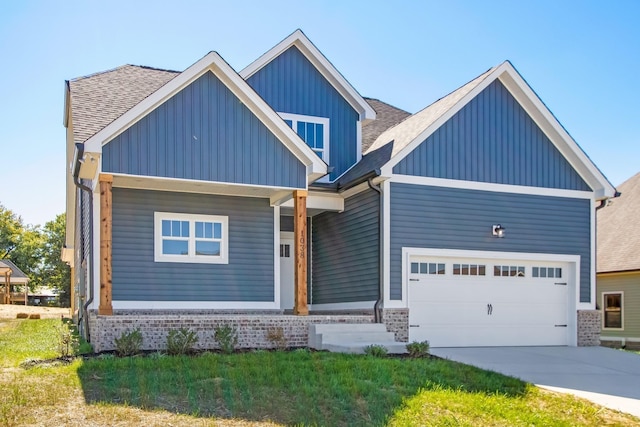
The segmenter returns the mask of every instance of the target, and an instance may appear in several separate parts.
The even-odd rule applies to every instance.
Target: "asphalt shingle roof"
[[[377,138],[387,129],[399,123],[411,115],[411,113],[381,101],[377,99],[364,97],[366,100],[376,112],[376,119],[363,124],[362,129],[362,152],[365,153]]]
[[[179,72],[132,65],[124,65],[114,69],[70,80],[69,84],[71,97],[71,110],[75,142],[83,142],[108,125],[161,87],[176,76]]]
[[[432,124],[443,115],[483,81],[495,68],[491,68],[486,72],[442,98],[438,100],[419,112],[406,118],[406,119],[380,134],[368,149],[367,153],[373,152],[391,141],[395,142],[391,155],[393,157],[417,137]]]
[[[606,272],[636,270],[640,270],[640,173],[638,173],[616,188],[622,194],[618,197],[609,200],[608,205],[597,211],[597,273]]]
[[[28,276],[20,269],[10,260],[6,259],[4,259],[0,261],[0,267],[7,267],[11,269],[12,270],[11,275],[11,277],[15,279],[18,278],[23,278],[28,279]],[[3,279],[0,278],[0,284],[4,283]]]

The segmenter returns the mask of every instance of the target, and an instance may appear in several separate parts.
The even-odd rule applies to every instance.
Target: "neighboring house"
[[[597,305],[603,313],[601,339],[603,345],[614,346],[624,346],[628,348],[640,348],[640,172],[618,187],[621,194],[597,211]]]
[[[72,265],[76,307],[82,329],[98,350],[113,348],[113,338],[129,328],[141,328],[147,348],[161,348],[167,329],[181,324],[197,329],[203,346],[212,345],[212,328],[223,321],[238,327],[241,346],[268,346],[265,335],[268,329],[282,327],[290,345],[305,345],[308,323],[382,321],[401,341],[429,340],[432,346],[587,345],[598,344],[600,314],[595,308],[595,204],[616,194],[614,189],[509,62],[502,63],[413,115],[377,100],[363,98],[299,29],[237,74],[215,51],[181,72],[128,65],[66,82],[65,123],[67,130],[67,239],[63,257]]]
[[[27,305],[28,300],[27,296],[29,279],[27,275],[10,260],[4,259],[0,261],[0,303],[5,304],[17,303]]]

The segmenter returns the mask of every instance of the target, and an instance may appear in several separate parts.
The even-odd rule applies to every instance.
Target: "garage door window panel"
[[[416,262],[415,262],[411,262],[411,274],[432,275],[444,275],[446,271],[445,264],[443,263]]]
[[[457,264],[453,264],[453,275],[458,276],[486,276],[486,265],[476,264],[461,264],[455,263]]]
[[[563,276],[562,272],[562,268],[552,267],[548,267],[541,266],[537,267],[532,267],[532,277],[537,278],[562,278]]]
[[[525,266],[495,265],[494,268],[494,277],[525,277]]]

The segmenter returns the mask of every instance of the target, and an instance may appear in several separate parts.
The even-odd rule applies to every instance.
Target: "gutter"
[[[384,231],[383,229],[384,225],[382,220],[383,204],[383,196],[381,188],[372,184],[373,177],[374,176],[367,178],[368,187],[378,192],[379,197],[378,222],[379,226],[379,276],[378,297],[374,305],[374,319],[375,323],[382,323],[381,309],[383,304],[383,297],[384,293],[383,284],[383,261],[384,251],[383,241]]]
[[[74,167],[72,175],[75,186],[81,190],[86,191],[89,197],[89,237],[90,245],[89,268],[89,298],[83,306],[83,307],[79,314],[83,317],[78,319],[79,325],[83,320],[85,323],[86,339],[90,342],[90,337],[89,322],[87,310],[89,305],[94,301],[94,268],[93,245],[93,192],[91,188],[81,183],[78,177],[80,169],[80,164],[79,160],[84,156],[84,143],[75,143],[77,153],[74,164]]]

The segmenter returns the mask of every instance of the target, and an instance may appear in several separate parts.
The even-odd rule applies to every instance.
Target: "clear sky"
[[[353,0],[319,1],[126,1],[0,1],[0,203],[20,215],[27,224],[43,224],[65,210],[65,130],[62,123],[64,80],[128,64],[145,65],[181,71],[214,49],[238,71],[299,27],[362,95],[377,98],[414,113],[505,59],[510,60],[583,149],[615,186],[640,171],[640,84],[640,0],[587,1],[553,0],[523,1],[519,0],[357,1]]]

